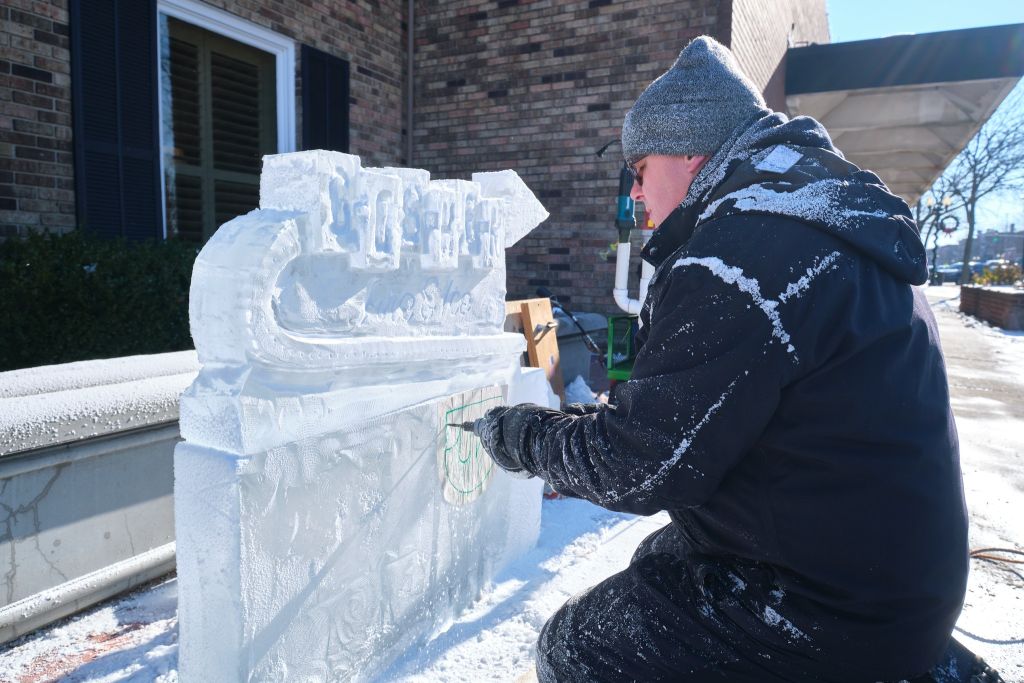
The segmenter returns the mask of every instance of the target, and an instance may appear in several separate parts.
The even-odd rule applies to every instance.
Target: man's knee
[[[648,584],[651,575],[633,564],[625,570],[610,577],[596,586],[573,597],[552,616],[542,629],[537,645],[536,665],[539,682],[544,683],[584,681],[589,682],[627,680],[674,680],[669,675],[674,667],[659,651],[675,651],[676,635],[688,629],[680,629],[677,616],[679,607],[665,603],[666,590]],[[639,565],[679,562],[670,557],[656,553]]]
[[[537,642],[536,663],[537,680],[541,683],[551,683],[572,680],[578,672],[579,661],[576,647],[580,641],[579,637],[572,632],[575,624],[574,616],[580,600],[586,593],[574,597],[555,612],[542,629]]]
[[[672,522],[648,536],[639,544],[630,562],[636,562],[647,555],[654,553],[659,553],[682,557],[686,555],[686,547],[685,542],[677,526]]]

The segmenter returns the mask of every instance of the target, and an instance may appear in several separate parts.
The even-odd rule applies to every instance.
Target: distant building
[[[994,259],[1005,259],[1018,264],[1024,254],[1024,232],[1018,232],[1012,227],[1006,231],[992,230],[979,234],[976,238],[974,251],[977,255],[977,259],[983,261]]]
[[[936,253],[936,265],[946,265],[962,261],[964,251],[963,240],[962,238],[959,243],[943,245],[939,247]]]
[[[1014,225],[1005,230],[992,229],[978,232],[975,236],[972,248],[972,261],[986,261],[996,259],[1003,259],[1019,264],[1024,256],[1024,231],[1018,231]],[[957,244],[940,246],[938,253],[937,264],[942,265],[962,261],[963,257],[965,238],[961,238]]]
[[[707,33],[730,46],[773,108],[821,118],[849,158],[872,169],[910,202],[920,195],[1019,78],[1024,59],[1008,59],[1007,45],[1024,45],[1024,30],[1017,26],[829,45],[825,0],[444,0],[438,2],[378,0],[314,3],[306,0],[41,0],[0,6],[0,238],[33,230],[82,230],[137,239],[174,237],[202,243],[221,223],[256,206],[262,155],[321,147],[359,154],[366,164],[424,167],[438,177],[461,177],[471,170],[516,169],[551,211],[551,218],[509,253],[509,296],[531,296],[539,285],[548,286],[579,309],[611,312],[615,202],[620,158],[616,146],[601,160],[594,151],[617,136],[625,112],[648,82],[667,69],[688,38]]]

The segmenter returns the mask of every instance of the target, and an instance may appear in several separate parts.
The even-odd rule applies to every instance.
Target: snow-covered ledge
[[[172,486],[173,447],[178,440],[178,406],[181,393],[195,378],[199,367],[195,351],[79,362],[0,373],[0,522],[7,531],[0,541],[0,643],[174,569]]]
[[[179,396],[194,379],[200,367],[194,350],[170,353],[85,361],[11,371],[0,373],[0,456],[86,439],[177,420]]]
[[[362,167],[358,156],[315,151],[265,157],[259,209],[223,225],[198,256],[192,281],[189,315],[202,369],[181,401],[182,436],[175,458],[175,505],[179,578],[180,676],[185,680],[366,680],[460,611],[501,568],[532,545],[539,530],[540,482],[511,479],[492,464],[475,437],[445,425],[477,418],[491,406],[506,402],[553,403],[543,372],[519,369],[523,337],[503,332],[505,283],[504,250],[548,216],[514,171],[475,174],[472,181],[430,179],[426,170]]]

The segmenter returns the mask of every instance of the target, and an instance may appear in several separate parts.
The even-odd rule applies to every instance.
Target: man
[[[644,203],[658,227],[642,255],[657,268],[644,306],[633,377],[617,389],[618,405],[569,406],[564,412],[528,406],[495,408],[476,425],[484,445],[503,469],[542,477],[556,490],[612,509],[644,514],[667,510],[672,522],[640,545],[627,569],[573,598],[546,623],[538,643],[537,671],[540,681],[892,681],[921,675],[940,662],[962,604],[968,571],[967,526],[954,424],[936,327],[925,298],[911,287],[927,280],[925,253],[905,202],[891,194],[878,178],[846,161],[817,121],[772,113],[725,47],[703,36],[687,45],[672,68],[646,88],[624,120],[623,152],[635,175],[632,197]]]

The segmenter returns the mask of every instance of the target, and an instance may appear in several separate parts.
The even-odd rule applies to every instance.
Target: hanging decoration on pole
[[[959,219],[955,216],[947,214],[940,219],[939,218],[938,227],[944,234],[949,235],[954,233],[959,228]]]

